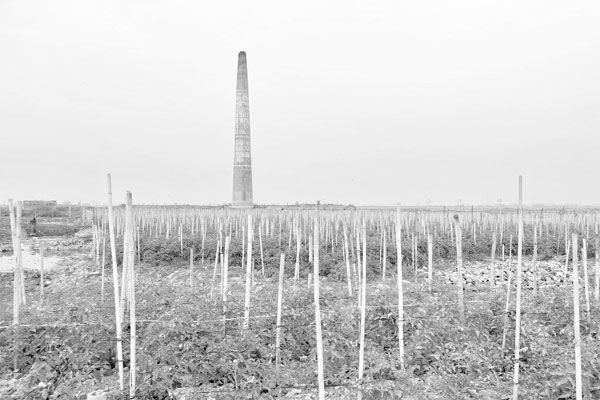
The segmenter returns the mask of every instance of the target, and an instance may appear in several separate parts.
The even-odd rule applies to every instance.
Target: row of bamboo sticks
[[[431,291],[433,246],[434,239],[445,232],[456,241],[457,269],[458,276],[457,293],[460,320],[464,321],[463,255],[462,257],[463,229],[470,229],[474,241],[477,232],[483,233],[485,229],[492,229],[492,268],[490,274],[490,285],[494,284],[494,268],[496,250],[497,228],[502,238],[503,231],[512,226],[512,216],[479,217],[479,226],[474,220],[469,224],[455,214],[453,224],[447,224],[447,217],[423,218],[423,214],[404,216],[399,207],[396,211],[394,224],[382,213],[361,213],[357,216],[329,213],[328,218],[318,209],[314,212],[288,214],[285,218],[275,214],[266,216],[256,212],[224,214],[224,220],[218,220],[217,213],[207,214],[184,214],[191,220],[184,223],[179,214],[173,214],[159,223],[154,209],[150,215],[143,209],[133,207],[131,192],[127,193],[124,214],[116,216],[113,209],[110,173],[108,179],[108,199],[107,214],[96,213],[94,233],[94,247],[97,261],[99,257],[100,240],[104,244],[107,227],[110,241],[115,302],[116,340],[120,385],[123,389],[122,321],[127,307],[130,315],[131,339],[130,398],[135,397],[135,260],[136,238],[139,258],[140,237],[147,227],[148,233],[159,232],[166,222],[165,235],[169,235],[171,223],[179,223],[178,231],[182,253],[184,225],[192,234],[199,233],[204,243],[209,227],[218,228],[217,246],[219,250],[215,259],[214,282],[219,261],[221,261],[223,316],[226,312],[228,255],[231,238],[240,233],[247,236],[242,242],[246,249],[246,286],[244,312],[244,330],[249,328],[253,256],[253,244],[255,232],[258,228],[261,258],[264,272],[262,241],[263,236],[274,238],[278,225],[280,247],[284,230],[289,230],[288,243],[289,248],[295,236],[297,248],[294,276],[294,283],[298,280],[299,252],[303,242],[308,245],[313,269],[312,277],[314,293],[319,385],[319,398],[324,396],[322,343],[319,298],[319,250],[331,246],[332,253],[338,244],[338,231],[347,273],[348,293],[351,297],[355,288],[357,295],[357,303],[361,311],[359,369],[359,380],[364,376],[364,344],[366,309],[367,255],[367,227],[380,234],[382,272],[385,277],[387,240],[396,241],[399,341],[400,367],[405,368],[403,324],[404,320],[402,257],[402,230],[416,230],[411,236],[411,253],[416,254],[416,238],[423,234],[427,239],[428,265],[428,286]],[[534,266],[536,262],[538,227],[552,226],[555,233],[579,230],[587,237],[583,241],[584,276],[588,315],[589,306],[586,258],[590,229],[598,230],[597,218],[590,216],[575,216],[569,221],[561,214],[558,221],[537,215],[530,219],[534,230]],[[516,310],[514,387],[513,398],[518,399],[519,381],[522,265],[524,226],[522,203],[522,180],[519,176],[519,206],[516,224],[518,240],[517,253],[515,306]],[[564,246],[572,251],[574,304],[578,307],[574,312],[579,316],[578,277],[578,235],[574,232]],[[119,286],[116,251],[116,232],[121,233],[124,243],[122,282]],[[281,320],[282,285],[285,257],[282,253],[280,261],[277,328],[278,332]],[[14,220],[13,246],[19,238],[20,208],[17,202]],[[24,288],[15,286],[15,307],[24,303]],[[22,269],[15,249],[15,282],[22,282]],[[508,313],[511,285],[511,275],[509,266],[506,309]],[[193,249],[190,249],[190,285],[193,285]],[[596,301],[598,296],[598,256],[596,262]],[[576,352],[581,374],[580,347]],[[241,224],[241,218],[245,215],[248,224]],[[512,264],[512,248],[509,252],[509,265]],[[351,253],[355,262],[350,266]],[[15,320],[18,325],[18,311]]]

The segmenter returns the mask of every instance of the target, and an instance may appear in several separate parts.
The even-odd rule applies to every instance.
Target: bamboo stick
[[[462,228],[460,225],[458,213],[454,215],[455,223],[455,229],[457,260],[457,277],[458,295],[459,317],[461,322],[464,322],[464,315],[465,311],[464,300],[464,292],[463,285],[464,287],[463,276],[463,269],[462,246]]]
[[[108,208],[109,230],[109,235],[111,246],[113,277],[113,287],[115,306],[116,343],[117,351],[117,359],[119,374],[119,382],[120,390],[124,390],[124,375],[123,366],[122,343],[122,329],[121,308],[119,296],[119,284],[117,260],[114,221],[114,216],[112,202],[111,176],[110,172],[107,176],[108,198],[107,206]]]
[[[296,287],[298,283],[299,279],[299,268],[300,248],[301,244],[300,229],[298,225],[296,228],[297,229],[296,256],[295,266],[294,277],[294,287]]]
[[[586,311],[588,325],[591,321],[590,302],[589,298],[588,281],[587,257],[587,240],[582,238],[582,264],[584,279],[584,290],[586,305]]]
[[[533,286],[533,294],[534,298],[537,298],[538,292],[537,272],[538,256],[538,245],[537,228],[537,224],[534,224],[533,255],[533,261],[532,259],[533,267],[533,272],[532,276]]]
[[[576,395],[576,400],[582,400],[582,375],[581,352],[580,318],[579,280],[578,261],[577,257],[578,247],[578,236],[574,232],[572,235],[572,260],[573,272],[572,276],[573,282],[573,288],[574,332],[575,360]]]
[[[504,353],[506,342],[507,335],[508,331],[509,317],[510,299],[510,295],[512,287],[511,288],[512,268],[512,263],[513,262],[509,261],[508,274],[506,292],[506,297],[504,315],[504,324],[502,342],[501,348],[501,352]]]
[[[26,305],[26,301],[24,279],[24,274],[22,256],[21,236],[22,234],[22,210],[23,202],[19,200],[16,205],[16,248],[13,249],[17,262],[17,266],[19,279],[19,283],[20,305]]]
[[[362,296],[360,312],[361,312],[360,326],[359,347],[359,356],[358,377],[359,381],[363,379],[364,369],[364,361],[365,339],[366,311],[366,251],[366,227],[363,221],[362,233],[363,239],[363,257],[362,280],[362,288],[361,292]]]
[[[285,260],[285,254],[281,254],[280,259],[279,279],[278,284],[277,316],[276,331],[276,361],[275,359],[276,367],[276,374],[278,379],[279,374],[279,370],[281,361],[280,346],[281,338],[281,325],[282,313],[283,291],[284,272]]]
[[[193,247],[190,247],[190,266],[189,279],[189,283],[190,287],[193,287],[193,276],[194,258],[194,251]]]
[[[520,351],[520,340],[521,318],[521,296],[522,274],[522,258],[523,236],[523,220],[522,197],[522,176],[519,176],[519,197],[518,220],[517,270],[516,281],[517,286],[515,299],[516,303],[515,337],[514,367],[513,386],[513,400],[518,400],[519,386]]]
[[[600,302],[600,238],[596,237],[595,242],[595,283],[594,296],[596,303]]]
[[[428,259],[428,288],[430,295],[432,291],[433,269],[433,239],[431,234],[428,234],[427,237]]]
[[[247,257],[246,280],[245,302],[244,313],[244,323],[243,327],[245,331],[249,329],[250,315],[250,299],[251,295],[252,265],[252,242],[253,222],[251,213],[248,217],[248,243],[247,250],[248,252]]]
[[[15,207],[12,199],[9,199],[9,214],[11,229],[11,236],[13,248],[14,261],[13,284],[13,325],[19,325],[19,318],[21,301],[20,294],[21,290],[20,287],[20,280],[19,273],[18,260],[16,255],[17,239]],[[15,364],[15,371],[17,368]]]
[[[349,258],[349,254],[348,241],[347,233],[345,228],[344,226],[343,239],[344,243],[344,247],[346,266],[347,281],[348,289],[348,296],[352,298],[352,287],[351,270]]]
[[[226,327],[227,305],[228,278],[229,256],[229,251],[231,236],[227,236],[225,240],[225,246],[224,259],[222,273],[222,287],[221,291],[222,295],[222,307],[223,323],[223,327],[224,335],[226,335]]]
[[[565,257],[565,262],[563,272],[565,278],[564,279],[565,284],[567,281],[568,264],[570,251],[571,243],[570,241],[566,240],[565,249],[566,249],[565,252],[566,256]]]
[[[129,275],[130,271],[129,264],[129,249],[132,244],[129,240],[130,239],[129,232],[130,227],[129,226],[130,220],[127,216],[127,211],[126,209],[124,222],[123,243],[122,272],[121,295],[121,315],[122,321],[125,321],[124,316],[124,311],[129,309],[130,303],[127,301],[130,289],[130,282]]]
[[[102,243],[103,249],[102,256],[101,277],[101,299],[102,303],[104,301],[105,287],[105,275],[106,255],[106,237],[103,233],[103,245]]]
[[[494,288],[492,287],[495,286],[495,263],[497,240],[497,233],[494,229],[492,236],[492,244],[491,257],[490,274],[489,278],[490,284],[490,288]]]
[[[213,299],[214,291],[214,287],[216,279],[218,265],[219,261],[220,249],[220,242],[221,241],[217,240],[217,247],[215,255],[215,259],[214,263],[213,274],[211,283],[210,298]]]
[[[129,389],[129,393],[130,399],[135,399],[136,387],[136,313],[135,290],[135,277],[134,262],[135,258],[134,233],[134,229],[132,203],[132,195],[130,191],[126,191],[126,215],[128,231],[124,232],[128,237],[129,246],[128,247],[128,253],[123,256],[128,258],[127,267],[129,270],[129,282],[130,282],[128,298],[129,302],[130,322],[130,365],[129,376],[130,380]]]
[[[262,275],[264,278],[265,274],[265,269],[263,251],[262,233],[262,229],[260,224],[258,229],[259,235],[259,239],[260,255],[262,270]],[[291,240],[292,236],[291,233],[291,229],[290,231],[290,238],[289,236],[290,246],[289,246],[291,249]]]
[[[399,354],[401,369],[404,373],[405,369],[404,348],[404,323],[403,300],[403,285],[402,262],[401,232],[400,207],[398,204],[396,211],[396,238],[397,260],[397,277],[398,299],[398,322],[399,336]]]
[[[383,232],[383,246],[382,267],[382,280],[384,283],[386,278],[387,258],[387,240],[385,230]]]
[[[320,307],[320,302],[319,267],[319,222],[320,224],[319,202],[317,202],[317,209],[314,221],[314,259],[313,268],[314,290],[315,316],[316,335],[317,357],[317,364],[319,396],[319,400],[325,400],[324,375],[323,352],[322,333]]]
[[[44,286],[45,282],[44,275],[44,254],[43,241],[41,240],[39,241],[40,259],[40,304],[43,309],[44,303]]]

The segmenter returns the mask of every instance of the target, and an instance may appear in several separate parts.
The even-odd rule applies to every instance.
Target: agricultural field
[[[519,343],[519,399],[575,399],[576,381],[576,343],[580,343],[584,396],[589,399],[600,398],[598,267],[598,217],[597,210],[524,212],[522,246],[519,242],[519,219],[516,209],[472,211],[454,210],[327,210],[285,209],[223,210],[194,207],[138,207],[114,209],[116,273],[113,269],[108,213],[105,208],[74,209],[70,217],[61,209],[53,215],[38,214],[38,234],[32,235],[27,209],[22,220],[24,304],[20,305],[18,323],[14,324],[14,274],[11,268],[0,269],[0,375],[0,399],[85,399],[88,393],[102,389],[109,399],[129,399],[133,363],[136,399],[314,399],[319,394],[319,359],[323,366],[325,398],[404,399],[508,399],[513,397],[516,339]],[[0,215],[1,264],[14,265],[7,209]],[[115,297],[122,306],[122,333],[117,329]],[[39,263],[41,247],[47,262],[42,278]],[[515,308],[518,291],[520,314]],[[517,318],[521,326],[516,337]]]

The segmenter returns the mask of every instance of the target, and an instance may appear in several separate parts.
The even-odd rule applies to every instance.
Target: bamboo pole
[[[14,265],[13,276],[13,325],[18,325],[19,321],[21,300],[20,295],[21,290],[20,287],[20,280],[19,273],[18,260],[16,255],[17,239],[15,207],[12,199],[9,199],[9,214],[11,229],[11,236],[13,248]],[[18,368],[15,364],[15,370]]]
[[[45,282],[44,275],[44,254],[43,241],[41,240],[39,241],[40,259],[40,304],[43,309],[44,303],[44,286]]]
[[[106,237],[103,233],[103,245],[102,243],[103,249],[102,256],[101,277],[101,299],[102,303],[104,301],[105,287],[105,275],[106,255]]]
[[[512,287],[511,288],[512,270],[512,258],[509,262],[508,273],[506,292],[506,297],[504,315],[504,324],[501,351],[503,354],[506,345],[506,341],[508,330],[509,317],[510,299],[510,295]]]
[[[217,270],[219,261],[220,249],[220,242],[221,241],[217,240],[217,246],[215,256],[214,266],[213,270],[213,274],[211,283],[210,298],[213,299],[214,291],[214,287],[216,280]]]
[[[463,285],[464,287],[463,277],[463,269],[462,246],[462,226],[461,228],[458,213],[453,216],[455,220],[456,240],[457,264],[457,277],[458,295],[459,317],[461,322],[464,322],[464,315],[465,311],[464,300],[464,292]]]
[[[595,283],[594,296],[596,303],[600,302],[600,238],[596,237],[595,242]]]
[[[276,371],[277,379],[279,376],[279,371],[281,360],[280,348],[281,336],[281,325],[282,313],[283,291],[284,272],[285,260],[285,254],[281,254],[280,259],[279,279],[278,286],[277,314],[276,333],[276,358],[275,362],[276,364]]]
[[[201,267],[204,267],[204,258],[205,254],[204,251],[205,247],[206,229],[206,223],[203,217],[201,227],[202,238],[201,243]]]
[[[247,257],[246,280],[245,302],[244,313],[244,322],[243,326],[244,330],[249,330],[250,314],[250,305],[252,273],[252,242],[253,222],[251,213],[248,217],[248,243],[247,250],[248,252]]]
[[[223,326],[224,336],[226,333],[226,327],[227,305],[228,276],[229,258],[229,251],[231,236],[227,236],[225,240],[225,246],[223,266],[222,273],[222,287],[221,291],[222,295],[222,308],[223,322]]]
[[[360,312],[361,312],[360,326],[359,349],[359,356],[358,377],[359,381],[363,379],[364,369],[364,361],[365,339],[366,311],[366,250],[366,227],[363,221],[362,231],[363,241],[363,253],[362,284],[362,290],[361,292],[362,296]],[[360,391],[359,394],[363,394]]]
[[[417,274],[417,266],[416,259],[417,255],[416,246],[416,238],[414,232],[411,237],[411,249],[412,261],[413,273],[415,281],[416,282],[418,277]]]
[[[574,332],[575,358],[576,397],[577,400],[582,400],[582,375],[581,352],[580,318],[579,280],[578,261],[577,257],[578,247],[578,238],[577,234],[573,233],[571,242],[572,244],[572,260],[573,272],[572,276],[573,282],[573,288]]]
[[[138,266],[142,265],[141,264],[141,255],[140,236],[140,228],[141,227],[137,226],[137,250],[138,262]]]
[[[13,288],[13,326],[15,326],[14,352],[13,367],[14,372],[18,372],[19,368],[18,356],[19,340],[18,341],[19,332],[18,325],[19,323],[21,299],[21,284],[19,262],[17,254],[17,245],[20,249],[20,244],[17,237],[18,235],[17,226],[20,222],[15,215],[15,211],[12,199],[9,199],[9,210],[14,259]]]
[[[190,266],[189,279],[189,283],[190,287],[193,287],[193,277],[194,259],[194,251],[193,247],[190,247]]]
[[[432,291],[433,269],[433,239],[431,234],[428,234],[427,237],[428,260],[428,288],[430,295]]]
[[[522,176],[519,176],[519,192],[518,225],[517,263],[516,286],[516,295],[515,299],[516,303],[515,338],[514,366],[513,387],[513,400],[518,400],[519,386],[520,351],[520,340],[521,318],[521,296],[522,274],[522,259],[523,237],[523,219],[522,196]]]
[[[23,201],[17,201],[16,208],[16,246],[13,250],[17,261],[17,266],[19,279],[19,283],[20,305],[26,305],[26,301],[24,279],[24,274],[22,256],[21,236],[22,234],[22,211]]]
[[[130,271],[129,264],[129,259],[128,255],[130,246],[131,246],[129,232],[130,227],[129,226],[130,220],[127,215],[127,209],[125,213],[124,223],[123,240],[122,273],[121,292],[121,315],[122,321],[125,321],[125,317],[124,314],[126,309],[129,310],[130,303],[128,301],[128,297],[130,289],[130,279],[129,275]]]
[[[314,259],[313,268],[314,290],[315,316],[316,335],[317,357],[318,386],[319,390],[319,400],[325,400],[324,376],[323,353],[322,333],[320,307],[320,302],[319,267],[319,225],[320,223],[319,202],[317,202],[317,206],[316,215],[314,221]]]
[[[587,240],[582,238],[582,264],[584,279],[584,290],[586,305],[586,311],[588,325],[591,321],[590,302],[589,298],[588,281],[587,257]]]
[[[494,288],[492,287],[495,286],[495,262],[497,242],[497,233],[495,229],[494,230],[492,236],[492,244],[491,257],[490,274],[489,278],[490,284],[490,288]]]
[[[128,298],[129,302],[130,324],[130,365],[129,376],[130,380],[129,389],[129,393],[130,399],[135,399],[136,385],[136,313],[135,290],[135,277],[134,262],[135,258],[134,231],[132,199],[132,195],[130,191],[126,191],[126,225],[128,229],[125,233],[128,237],[128,253],[124,255],[124,259],[127,255],[128,260],[127,264],[129,280],[130,284]]]
[[[533,261],[532,259],[533,267],[532,275],[533,285],[533,294],[534,298],[537,298],[538,292],[537,272],[538,256],[538,243],[537,228],[537,224],[534,224],[533,253]]]
[[[259,225],[258,229],[259,235],[260,258],[261,260],[262,274],[263,278],[265,275],[265,269],[263,251],[262,233],[262,229],[261,226],[263,225]],[[291,249],[291,239],[292,235],[291,234],[291,229],[290,231],[290,246],[289,246]]]
[[[297,231],[296,254],[295,266],[294,277],[294,287],[296,287],[298,283],[299,279],[299,267],[300,249],[301,243],[300,230],[299,226],[296,227]]]
[[[401,369],[404,373],[405,369],[404,348],[404,323],[403,300],[403,285],[402,262],[401,232],[400,207],[398,204],[396,211],[396,238],[397,260],[397,277],[398,299],[398,308],[399,350],[399,354]]]
[[[383,235],[383,246],[382,267],[382,280],[384,283],[386,278],[387,258],[387,240],[385,230],[384,228]]]
[[[348,238],[347,233],[345,228],[344,226],[343,236],[346,267],[347,278],[348,292],[348,296],[352,298],[352,287],[351,270],[349,258]]]
[[[124,390],[124,375],[123,366],[122,343],[122,329],[121,308],[119,296],[119,283],[117,259],[113,209],[112,202],[111,173],[107,174],[108,200],[107,205],[108,209],[109,229],[109,235],[111,247],[113,278],[113,287],[115,307],[116,342],[117,352],[117,359],[119,374],[119,382],[120,390]]]
[[[565,255],[565,263],[563,271],[564,277],[564,281],[566,284],[567,280],[568,264],[570,251],[571,243],[571,242],[566,239],[565,250],[566,257]]]
[[[362,298],[362,265],[360,239],[360,234],[356,228],[356,250],[357,258],[356,267],[357,271],[356,273],[357,295],[357,305],[359,309],[361,308]],[[362,258],[366,257],[363,253]]]
[[[181,256],[183,256],[183,226],[184,225],[180,224],[178,232],[179,233],[180,251]]]

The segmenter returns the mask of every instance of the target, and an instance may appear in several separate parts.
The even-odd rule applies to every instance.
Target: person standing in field
[[[37,233],[37,229],[36,231],[37,225],[37,221],[35,217],[33,217],[33,218],[30,222],[31,227],[32,225],[32,232],[33,234]]]

